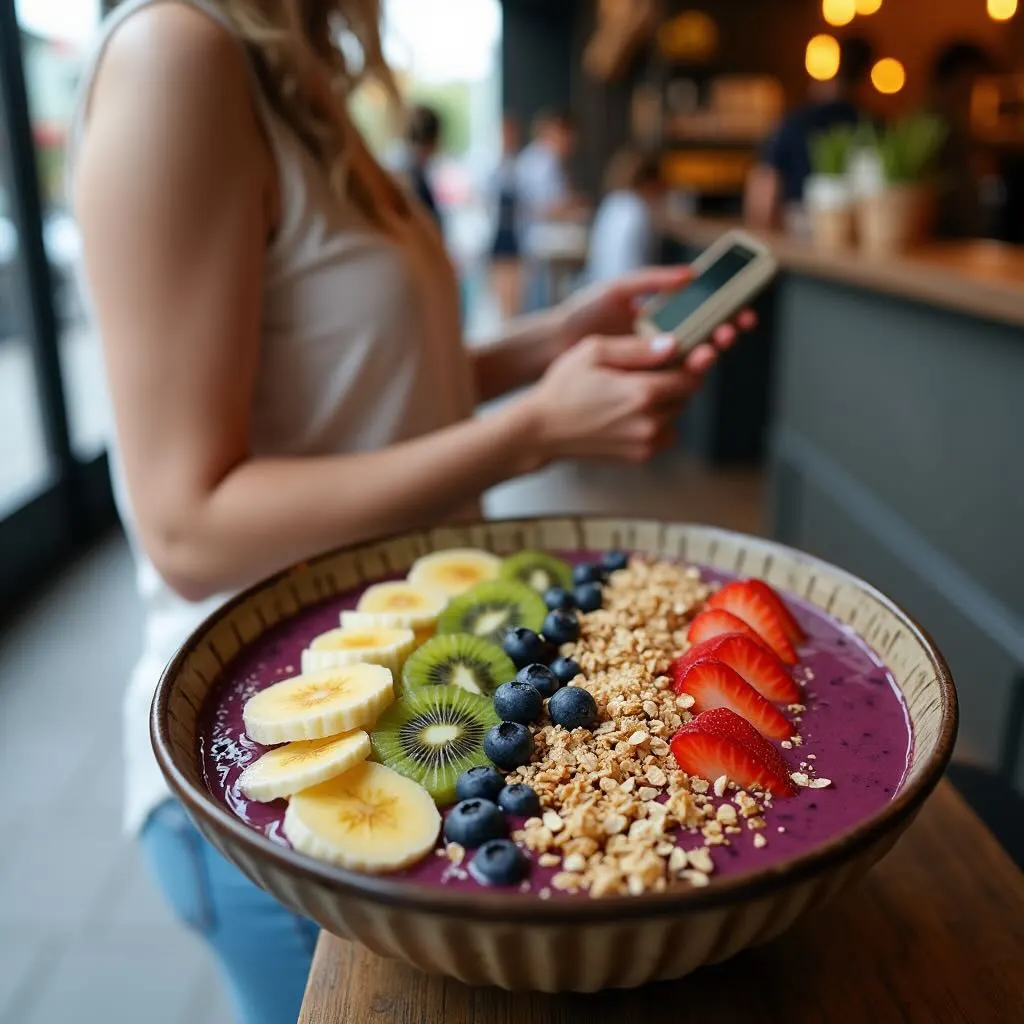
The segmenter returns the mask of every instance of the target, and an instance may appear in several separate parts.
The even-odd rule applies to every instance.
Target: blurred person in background
[[[986,231],[986,216],[981,197],[981,180],[986,175],[997,171],[995,162],[985,157],[971,141],[970,110],[973,91],[978,78],[995,70],[994,61],[984,49],[971,42],[957,41],[948,45],[937,56],[932,67],[930,111],[942,119],[947,133],[938,161],[939,190],[936,226],[936,233],[945,237],[979,237]]]
[[[858,37],[849,37],[840,41],[840,63],[836,75],[831,80],[811,82],[809,103],[785,116],[767,143],[757,163],[748,175],[744,203],[744,217],[749,226],[761,229],[784,227],[787,211],[802,204],[804,185],[811,172],[809,141],[812,137],[839,125],[856,125],[866,117],[863,95],[873,61],[873,50],[870,42]]]
[[[586,277],[587,281],[607,281],[649,265],[656,260],[659,240],[658,219],[665,190],[660,161],[657,156],[626,149],[616,154],[610,162],[605,181],[605,195],[599,206],[591,229]]]
[[[115,492],[132,548],[146,619],[142,650],[124,702],[126,830],[138,836],[152,874],[173,911],[211,946],[243,1024],[291,1024],[296,1020],[318,930],[253,885],[205,841],[170,793],[149,743],[148,712],[161,671],[187,636],[231,595],[290,565],[341,545],[440,521],[479,516],[479,497],[490,486],[566,457],[641,462],[672,442],[672,423],[736,329],[728,325],[676,367],[671,342],[632,337],[636,297],[684,284],[686,269],[654,269],[585,292],[553,310],[508,325],[492,344],[470,351],[461,344],[457,280],[428,211],[380,167],[349,117],[347,97],[364,79],[377,80],[398,100],[397,86],[382,55],[379,0],[125,0],[108,19],[83,78],[68,147],[69,186],[82,237],[82,283],[102,343],[116,426],[110,449]],[[488,416],[474,417],[477,402],[519,392]],[[338,23],[354,36],[357,46],[341,46]],[[359,48],[360,67],[349,68],[346,54]]]
[[[502,120],[502,153],[500,162],[492,176],[489,189],[495,222],[495,229],[490,251],[491,281],[503,320],[516,316],[522,309],[523,273],[522,256],[518,230],[519,222],[519,201],[516,171],[521,142],[520,122],[507,113]]]
[[[443,127],[441,117],[437,111],[427,105],[417,105],[410,109],[405,139],[407,148],[405,173],[411,189],[438,225],[442,226],[442,215],[430,179],[431,165],[440,148]]]
[[[536,229],[544,225],[580,219],[586,208],[572,190],[569,178],[569,163],[576,147],[575,126],[570,114],[560,111],[546,111],[539,114],[533,123],[533,138],[517,159],[515,173],[519,215],[518,232],[526,266],[527,310],[534,311],[545,308],[550,302],[547,273]]]

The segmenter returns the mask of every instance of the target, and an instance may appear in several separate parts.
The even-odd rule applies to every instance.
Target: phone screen
[[[726,251],[685,288],[673,295],[651,318],[651,322],[660,330],[671,333],[720,289],[757,258],[757,253],[743,246],[735,245]]]

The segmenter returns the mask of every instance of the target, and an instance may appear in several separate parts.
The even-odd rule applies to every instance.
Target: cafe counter
[[[745,342],[722,365],[686,422],[691,445],[712,462],[764,457],[770,471],[769,529],[781,541],[812,551],[875,583],[908,608],[937,639],[952,667],[961,698],[961,753],[984,763],[1009,784],[1024,790],[1024,316],[1024,250],[987,242],[935,244],[907,254],[874,259],[854,250],[834,254],[781,235],[764,235],[783,267],[771,291],[759,299],[760,336]],[[734,224],[693,218],[672,223],[666,258],[689,258]]]

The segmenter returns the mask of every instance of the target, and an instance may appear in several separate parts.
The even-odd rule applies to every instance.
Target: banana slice
[[[320,739],[372,725],[380,714],[393,700],[392,672],[384,667],[365,663],[298,676],[273,685],[251,697],[243,708],[243,719],[247,735],[258,743],[272,745],[300,740]]]
[[[408,575],[409,582],[432,587],[442,591],[450,597],[458,596],[481,582],[497,578],[502,560],[489,552],[475,549],[451,549],[423,556],[414,563]]]
[[[284,820],[284,833],[294,848],[313,857],[345,868],[372,873],[385,873],[400,870],[420,860],[434,848],[441,826],[441,817],[431,797],[424,788],[385,766],[367,761],[336,778],[295,795],[289,803]]]
[[[260,802],[267,802],[291,796],[295,793],[317,785],[346,772],[367,758],[372,750],[368,734],[361,730],[339,736],[316,740],[293,742],[269,751],[245,769],[239,779],[239,789],[248,799]]]
[[[418,631],[428,627],[432,628],[449,601],[445,593],[432,587],[399,581],[377,584],[368,588],[360,598],[355,612],[343,612],[341,616],[341,627],[362,629],[369,627],[406,628]]]
[[[329,631],[315,638],[307,649],[302,652],[302,672],[306,674],[331,668],[339,668],[354,664],[364,663],[381,665],[387,668],[395,675],[399,673],[406,659],[416,645],[416,634],[410,629],[374,627],[366,629],[341,628]]]

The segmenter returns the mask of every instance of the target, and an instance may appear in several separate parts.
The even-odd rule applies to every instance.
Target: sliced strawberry
[[[807,641],[806,633],[787,606],[782,596],[773,588],[762,580],[751,579],[746,581],[749,587],[761,595],[767,603],[771,604],[778,616],[789,640],[795,648]]]
[[[719,609],[707,609],[696,616],[689,626],[688,637],[691,644],[696,645],[726,634],[741,633],[768,650],[768,643],[749,624],[731,612]]]
[[[735,633],[718,636],[695,646],[673,663],[670,672],[677,692],[681,692],[680,680],[690,666],[699,661],[711,658],[722,662],[734,670],[760,694],[768,700],[784,704],[800,703],[802,694],[799,688],[776,655],[744,634]]]
[[[672,752],[681,770],[712,782],[723,775],[744,788],[757,785],[777,796],[794,796],[798,791],[791,778],[789,769],[779,752],[744,719],[728,708],[716,708],[702,713],[681,728],[670,741]]]
[[[728,708],[745,719],[764,736],[779,739],[788,739],[794,732],[793,726],[779,710],[767,700],[733,669],[720,661],[705,659],[692,664],[679,681],[680,692],[688,693],[695,699],[694,710],[698,713],[715,708]]]
[[[728,612],[740,619],[756,632],[761,640],[784,662],[791,665],[797,662],[797,655],[774,608],[756,588],[750,587],[747,581],[737,581],[727,585],[713,595],[708,602],[710,608]]]

